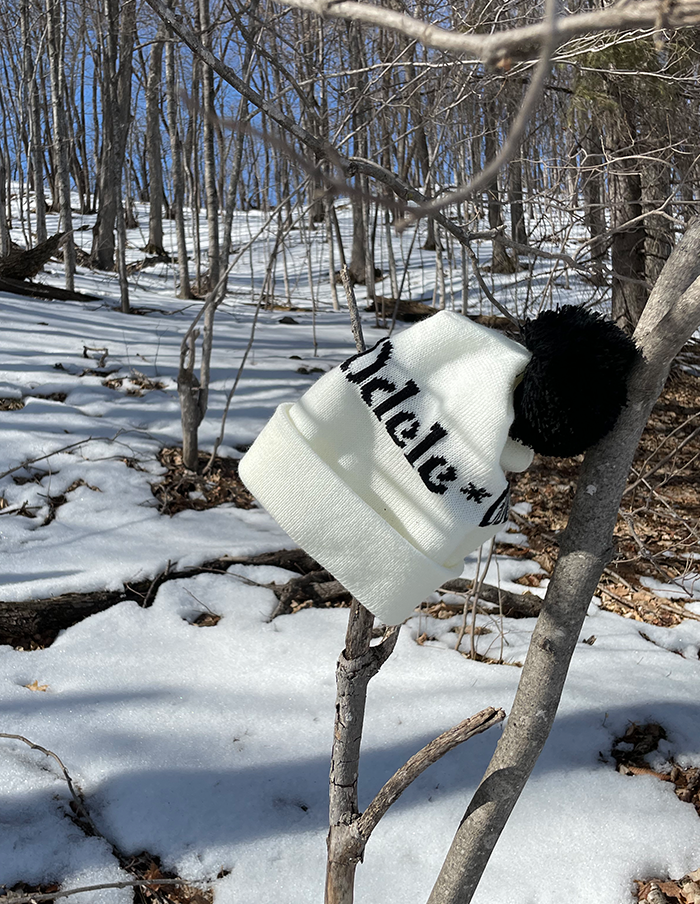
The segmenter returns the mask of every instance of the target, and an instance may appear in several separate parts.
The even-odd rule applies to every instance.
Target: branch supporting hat
[[[241,462],[239,474],[247,486],[286,531],[385,624],[400,624],[429,593],[462,571],[464,557],[498,532],[508,516],[509,488],[504,471],[522,471],[532,462],[532,450],[508,436],[514,416],[513,393],[531,358],[530,350],[456,313],[443,311],[351,358],[318,380],[296,404],[281,404]]]

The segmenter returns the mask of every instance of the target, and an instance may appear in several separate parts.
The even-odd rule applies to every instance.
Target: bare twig
[[[485,35],[445,29],[378,5],[350,0],[285,0],[285,5],[316,12],[319,16],[355,20],[401,33],[425,46],[458,54],[468,54],[492,65],[505,60],[537,58],[540,47],[549,39],[549,28],[546,21]],[[685,0],[681,3],[669,4],[662,0],[637,0],[637,2],[618,2],[607,8],[563,17],[558,25],[556,46],[560,46],[571,39],[583,35],[599,34],[606,31],[627,32],[643,29],[664,29],[696,26],[700,21],[700,3],[696,0]]]
[[[505,714],[503,710],[489,707],[460,723],[437,737],[408,760],[383,786],[357,821],[356,830],[365,842],[387,810],[419,775],[452,749],[472,737],[503,721]]]
[[[59,448],[47,454],[30,459],[26,459],[20,464],[9,469],[4,472],[0,473],[0,479],[25,468],[29,465],[45,460],[59,453],[66,452],[92,441],[92,436],[85,439]]]
[[[347,303],[350,314],[351,326],[357,350],[361,353],[366,350],[366,344],[364,338],[361,321],[353,287],[350,278],[348,266],[346,265],[341,268],[341,278],[346,295]]]
[[[17,894],[11,892],[0,896],[0,904],[33,904],[37,902],[49,901],[59,898],[67,897],[83,893],[113,888],[143,887],[177,885],[190,885],[192,884],[181,879],[139,879],[97,884],[48,893]]]
[[[4,733],[0,733],[0,738],[19,741],[29,746],[31,749],[40,751],[47,756],[53,758],[58,764],[66,781],[78,814],[89,826],[96,835],[101,837],[80,795],[77,791],[71,777],[62,761],[56,753],[41,746],[20,735]]]

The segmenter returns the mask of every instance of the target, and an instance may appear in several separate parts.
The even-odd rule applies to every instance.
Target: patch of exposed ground
[[[141,397],[147,392],[155,390],[165,390],[165,384],[161,381],[151,379],[139,371],[132,370],[129,376],[112,377],[102,381],[102,385],[108,388],[116,390],[124,390],[127,395]]]
[[[657,723],[636,724],[631,722],[623,735],[614,741],[610,754],[618,772],[630,776],[645,775],[673,784],[675,793],[679,800],[692,805],[700,816],[700,769],[693,767],[681,767],[671,756],[664,764],[655,763],[655,768],[649,764],[647,757],[658,750],[659,743],[667,738],[665,729]],[[677,879],[662,877],[653,877],[635,880],[636,893],[640,902],[646,901],[650,904],[700,904],[700,869]]]
[[[165,475],[152,486],[152,490],[159,503],[159,511],[163,514],[173,515],[186,509],[205,510],[226,503],[232,504],[239,508],[250,509],[255,505],[253,497],[238,476],[239,459],[216,456],[209,467],[210,455],[200,451],[197,471],[190,471],[183,466],[182,451],[178,446],[161,449],[158,459],[167,470]]]

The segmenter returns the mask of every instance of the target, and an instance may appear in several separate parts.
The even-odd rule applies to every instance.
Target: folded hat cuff
[[[441,565],[424,554],[399,533],[347,485],[343,479],[312,448],[295,426],[290,416],[291,404],[282,404],[277,410],[241,462],[239,472],[245,484],[295,542],[316,559],[383,623],[390,625],[402,623],[413,612],[415,600],[426,596],[445,581],[461,573],[462,562],[452,568]],[[365,558],[358,560],[357,548],[369,550]]]

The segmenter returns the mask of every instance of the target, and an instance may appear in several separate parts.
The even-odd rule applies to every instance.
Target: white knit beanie
[[[248,487],[288,534],[386,625],[398,624],[407,618],[426,595],[462,571],[464,557],[496,534],[508,516],[509,488],[504,471],[523,471],[532,462],[532,450],[507,436],[514,416],[513,391],[531,357],[530,352],[515,342],[456,313],[443,311],[351,358],[318,380],[296,404],[281,404],[241,462],[239,474]]]

